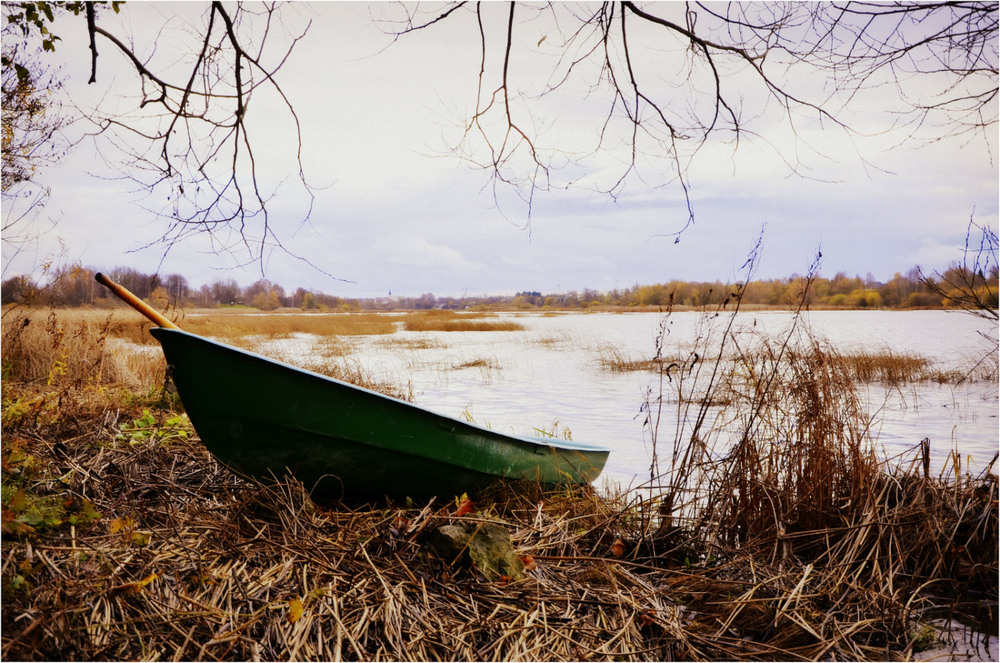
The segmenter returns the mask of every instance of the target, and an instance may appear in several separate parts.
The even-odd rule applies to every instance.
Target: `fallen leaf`
[[[613,557],[618,558],[622,558],[625,552],[625,548],[624,544],[621,539],[616,539],[614,543],[611,546],[610,551]]]
[[[19,489],[10,497],[9,506],[11,510],[16,513],[19,513],[27,509],[28,505],[27,496],[23,490]]]
[[[144,532],[138,531],[132,533],[129,539],[132,544],[138,547],[144,547],[148,545],[152,536],[152,532]]]
[[[288,601],[289,608],[288,619],[289,623],[295,623],[302,616],[304,608],[301,600],[297,598],[293,598]]]
[[[124,518],[116,518],[109,523],[109,532],[113,534],[133,529],[133,522],[130,516]]]
[[[536,563],[532,556],[528,555],[524,555],[519,557],[520,558],[525,570],[532,570],[536,568]]]
[[[467,496],[463,495],[463,499],[458,506],[454,515],[457,516],[461,516],[466,514],[475,512],[476,510],[475,503],[467,498]]]
[[[114,596],[126,593],[134,594],[140,592],[142,588],[148,585],[154,581],[159,577],[159,574],[153,573],[142,580],[135,582],[124,583],[111,589],[110,594]]]
[[[140,588],[148,585],[160,577],[158,573],[153,573],[137,583]]]

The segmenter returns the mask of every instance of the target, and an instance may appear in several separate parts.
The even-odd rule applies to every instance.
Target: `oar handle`
[[[108,288],[115,295],[127,304],[159,326],[172,329],[179,329],[179,327],[140,299],[127,289],[113,281],[101,273],[97,273],[95,277],[98,283]]]

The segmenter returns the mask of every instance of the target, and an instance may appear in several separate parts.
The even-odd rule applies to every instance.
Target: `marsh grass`
[[[365,365],[355,357],[347,356],[354,350],[340,338],[322,337],[309,344],[310,351],[306,354],[290,352],[275,342],[276,338],[268,337],[247,336],[233,339],[231,344],[281,362],[406,401],[413,401],[412,383],[408,380],[395,379]]]
[[[179,324],[186,330],[196,334],[224,339],[238,338],[249,335],[255,335],[276,338],[288,337],[292,334],[311,334],[324,337],[340,336],[387,335],[396,332],[397,317],[371,313],[307,313],[269,314],[244,313],[236,314],[209,314],[187,315]]]
[[[137,392],[144,392],[161,387],[165,379],[166,363],[158,345],[148,332],[149,324],[135,320],[138,314],[75,309],[29,310],[12,310],[4,314],[2,342],[4,381],[31,383],[49,388],[82,389],[102,389],[112,386],[122,386]],[[238,333],[246,328],[241,320],[257,316],[231,314],[213,323],[191,324],[192,317],[184,320],[184,329],[201,328],[206,335],[220,338],[232,345],[404,400],[412,400],[411,384],[375,374],[347,356],[353,349],[342,336],[317,336],[310,355],[304,357],[274,349],[274,342],[298,334],[312,334],[321,329],[374,330],[382,328],[371,320],[355,321],[345,326],[336,320],[276,325],[269,322],[253,326],[254,333]],[[259,316],[263,318],[296,318],[292,316]],[[391,332],[371,331],[378,334]],[[123,314],[128,320],[119,319]]]
[[[575,349],[582,344],[573,333],[563,330],[563,331],[548,333],[532,338],[529,342],[534,345],[540,346],[548,350],[569,349]]]
[[[856,351],[841,355],[838,360],[844,362],[849,376],[857,382],[881,382],[893,385],[930,380],[930,360],[922,356],[898,354],[889,349],[878,351]]]
[[[451,365],[452,370],[457,370],[473,368],[493,370],[500,370],[501,366],[498,360],[494,358],[479,357],[479,358],[472,359],[458,362]]]
[[[491,319],[495,314],[480,312],[459,313],[448,310],[429,310],[425,311],[381,313],[306,313],[296,312],[263,314],[251,311],[202,312],[185,316],[178,322],[184,329],[193,333],[225,339],[254,335],[276,338],[284,338],[296,333],[312,334],[325,337],[342,336],[391,335],[399,329],[418,332],[439,331],[521,331],[525,327],[516,321]]]
[[[2,335],[3,379],[7,381],[42,384],[54,388],[91,386],[96,388],[113,384],[122,385],[135,390],[144,390],[162,380],[165,367],[162,353],[130,352],[127,346],[144,333],[141,325],[121,321],[112,313],[93,311],[29,311],[9,309],[4,315]]]
[[[871,351],[854,351],[842,353],[829,349],[826,354],[829,360],[841,363],[851,381],[862,383],[881,383],[892,386],[926,382],[933,382],[941,384],[959,384],[965,382],[977,382],[996,381],[998,373],[996,363],[989,358],[966,362],[964,366],[949,368],[938,367],[929,359],[920,355],[896,353],[890,349]],[[617,373],[630,372],[658,372],[683,365],[687,358],[681,354],[665,357],[654,357],[636,356],[611,343],[603,343],[594,350],[596,364],[604,370]],[[747,356],[737,355],[726,359],[735,363],[731,369],[740,370],[739,365],[747,366]],[[713,362],[716,358],[708,357],[702,360]]]
[[[379,349],[394,351],[407,351],[437,349],[442,349],[448,346],[444,342],[435,338],[417,337],[403,338],[395,336],[377,340],[375,344]]]
[[[687,357],[680,355],[651,357],[637,357],[627,352],[617,345],[605,342],[596,348],[596,362],[603,370],[618,373],[638,371],[647,372],[655,372],[672,370],[686,361]]]
[[[524,324],[511,320],[481,320],[457,318],[424,317],[416,318],[407,318],[403,322],[403,327],[406,331],[417,332],[503,332],[524,331]]]

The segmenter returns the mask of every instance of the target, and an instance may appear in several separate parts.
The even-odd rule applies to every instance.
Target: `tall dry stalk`
[[[869,429],[870,423],[858,397],[846,365],[805,331],[776,343],[766,337],[754,336],[748,348],[746,341],[736,362],[738,378],[731,382],[731,423],[740,433],[734,445],[712,467],[705,520],[714,524],[719,540],[741,545],[751,539],[779,542],[788,532],[822,530],[841,525],[845,508],[862,508],[881,470]]]
[[[144,332],[148,325],[137,321],[119,319],[107,312],[75,310],[40,310],[20,309],[5,315],[2,333],[3,372],[5,380],[61,388],[101,387],[114,384],[120,384],[139,391],[160,385],[163,381],[165,365],[162,355],[125,347],[138,337],[149,336]]]
[[[659,501],[659,517],[655,523],[657,537],[665,532],[672,533],[677,531],[676,519],[688,519],[703,497],[704,465],[711,462],[710,433],[705,429],[711,414],[715,411],[718,386],[724,374],[724,360],[746,290],[758,266],[762,241],[760,236],[742,267],[745,277],[716,308],[701,315],[693,346],[682,361],[665,362],[671,322],[669,308],[662,319],[656,340],[657,384],[648,390],[643,409],[646,413],[645,425],[651,440],[650,480],[648,486],[650,501]],[[668,399],[677,401],[677,408],[668,464],[662,467],[659,445],[665,405]],[[705,361],[704,356],[717,356],[716,361]]]

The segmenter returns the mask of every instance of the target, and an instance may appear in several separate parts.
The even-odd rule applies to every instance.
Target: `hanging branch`
[[[257,130],[247,124],[249,99],[263,86],[281,99],[294,126],[293,141],[299,181],[309,201],[301,220],[309,221],[314,194],[305,176],[302,158],[303,136],[298,116],[276,77],[306,30],[291,36],[286,51],[264,61],[264,50],[278,6],[269,4],[259,13],[252,13],[241,4],[231,7],[215,1],[209,7],[196,52],[181,78],[154,72],[132,47],[98,23],[93,2],[86,5],[93,58],[91,81],[97,81],[97,38],[104,39],[126,58],[139,78],[143,93],[138,109],[143,112],[139,120],[122,116],[93,118],[98,126],[127,157],[122,174],[150,195],[164,191],[171,203],[169,211],[153,210],[170,221],[158,242],[170,247],[186,237],[201,233],[209,234],[219,249],[244,253],[246,262],[259,262],[262,272],[269,249],[286,250],[271,226],[269,206],[273,195],[263,191],[256,156]],[[264,22],[267,28],[253,51],[240,26],[248,21]]]
[[[580,179],[579,171],[602,172],[606,180],[591,187],[613,199],[637,184],[647,188],[679,184],[688,211],[682,230],[695,221],[689,167],[703,147],[711,142],[731,142],[738,148],[742,136],[761,138],[752,124],[771,103],[780,110],[796,149],[774,151],[795,175],[810,176],[797,146],[826,154],[809,146],[800,127],[804,122],[837,129],[848,142],[861,135],[846,118],[850,103],[868,86],[890,84],[897,86],[914,134],[941,117],[948,135],[982,132],[996,125],[998,5],[989,2],[917,3],[770,3],[689,4],[622,1],[580,6],[563,3],[518,7],[518,15],[534,14],[515,23],[513,3],[506,13],[503,54],[490,57],[486,48],[491,24],[483,16],[491,5],[453,3],[425,17],[419,7],[403,6],[405,19],[387,23],[394,40],[475,14],[482,49],[474,110],[453,153],[489,173],[490,180],[522,192],[529,220],[536,191],[569,187]],[[539,127],[558,120],[542,103],[556,93],[584,104],[603,106],[591,146],[568,154],[559,144],[567,135],[545,136]],[[513,60],[534,57],[533,75],[517,87],[509,77]],[[914,96],[911,74],[935,82],[932,96]],[[805,71],[821,73],[834,87],[812,91]],[[527,38],[542,15],[551,18],[534,49]],[[617,160],[617,171],[588,163],[599,154]],[[487,95],[489,72],[500,71],[500,84]],[[529,90],[548,74],[550,81],[539,94]],[[554,165],[559,158],[567,174],[562,180]],[[547,56],[547,71],[537,68]]]

